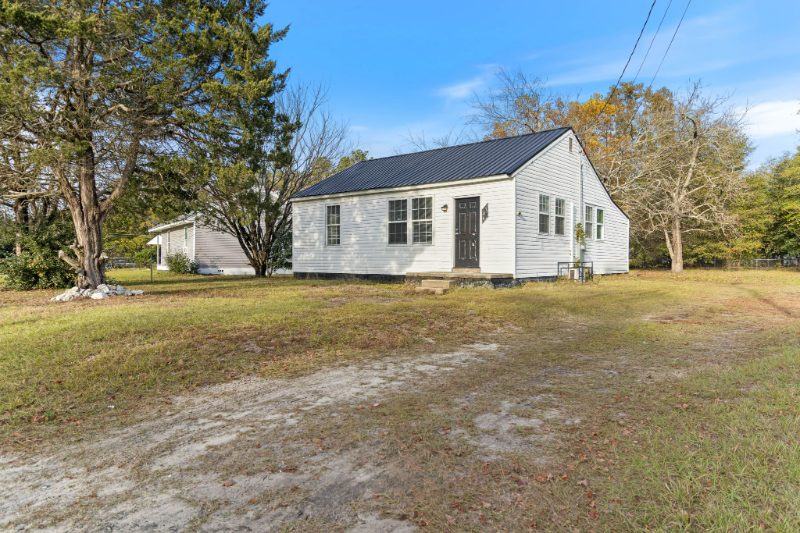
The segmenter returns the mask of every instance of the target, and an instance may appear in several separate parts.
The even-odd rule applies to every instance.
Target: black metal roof
[[[486,141],[364,161],[355,164],[296,194],[292,198],[306,197],[383,188],[389,188],[440,182],[447,182],[480,177],[511,174],[571,128],[559,128],[536,133]]]

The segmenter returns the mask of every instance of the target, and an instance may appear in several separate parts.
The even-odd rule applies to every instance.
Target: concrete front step
[[[456,280],[440,279],[427,279],[422,280],[421,287],[433,288],[450,289],[456,285]]]
[[[432,287],[427,287],[424,286],[420,287],[416,287],[415,290],[418,293],[425,293],[437,295],[442,295],[446,293],[446,289],[442,288]]]

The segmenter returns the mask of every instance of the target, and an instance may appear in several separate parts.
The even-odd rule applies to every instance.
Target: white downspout
[[[583,158],[583,152],[579,142],[577,143],[579,147],[578,151],[579,165],[580,193],[580,207],[579,218],[583,229],[585,232],[585,222],[584,187]],[[579,252],[580,262],[584,262],[584,249],[579,245]]]
[[[196,239],[197,229],[196,218],[193,222],[193,229],[192,250],[192,261],[196,263]]]

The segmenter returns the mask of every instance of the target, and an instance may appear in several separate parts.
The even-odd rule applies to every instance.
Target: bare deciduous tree
[[[428,137],[423,129],[418,135],[410,131],[403,137],[404,141],[402,145],[394,147],[393,151],[396,156],[411,151],[424,151],[453,146],[477,141],[476,136],[469,134],[464,128],[457,132],[454,127],[447,132],[437,137]]]
[[[745,189],[743,167],[750,148],[743,130],[744,113],[727,107],[727,99],[723,97],[707,97],[702,94],[700,84],[694,84],[685,95],[675,99],[672,105],[651,114],[646,122],[639,123],[638,131],[629,148],[635,159],[629,173],[614,191],[621,198],[636,225],[633,230],[643,236],[659,233],[663,235],[672,263],[672,272],[683,272],[683,239],[686,234],[711,231],[736,232],[737,220],[732,207]]]

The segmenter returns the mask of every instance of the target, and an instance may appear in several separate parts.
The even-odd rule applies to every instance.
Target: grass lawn
[[[373,452],[402,462],[404,471],[373,504],[387,515],[408,517],[427,531],[611,531],[632,530],[691,531],[800,530],[800,408],[800,278],[796,272],[691,271],[678,277],[664,272],[637,272],[581,286],[570,283],[529,284],[510,290],[461,289],[440,297],[415,295],[413,288],[393,284],[178,276],[159,272],[151,285],[148,271],[121,271],[111,274],[123,286],[146,291],[142,297],[56,303],[47,300],[58,291],[0,294],[0,445],[8,451],[36,451],[95,432],[132,423],[170,395],[245,376],[299,376],[324,367],[401,352],[438,351],[484,340],[505,345],[505,358],[474,365],[422,392],[405,392],[381,409],[342,419],[321,418],[300,440],[325,435],[343,448],[362,446],[375,427],[385,428]],[[500,403],[521,420],[542,407],[554,413],[552,425],[517,427],[520,441],[537,444],[485,453],[475,442],[494,434],[476,421],[497,414]]]

